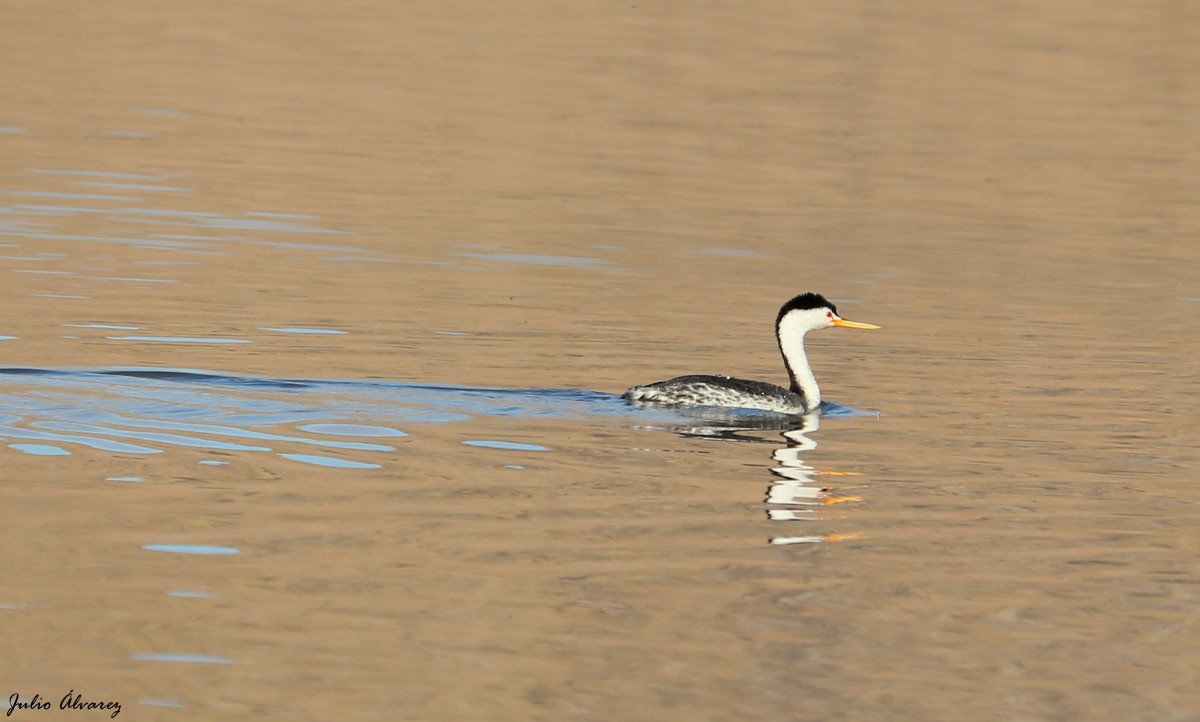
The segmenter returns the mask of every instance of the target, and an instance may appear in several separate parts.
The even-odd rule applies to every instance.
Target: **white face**
[[[813,309],[798,309],[790,311],[781,319],[779,330],[781,340],[800,337],[810,331],[818,330],[834,326],[857,329],[877,329],[881,327],[875,325],[843,319],[832,309],[827,306]]]
[[[784,317],[781,324],[781,332],[790,335],[795,334],[802,335],[810,331],[832,327],[839,316],[827,307],[813,309],[793,310]]]

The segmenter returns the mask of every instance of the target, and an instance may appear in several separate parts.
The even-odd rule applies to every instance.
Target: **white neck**
[[[820,389],[807,359],[804,343],[804,338],[809,329],[802,321],[799,314],[790,314],[782,319],[777,329],[778,340],[780,348],[791,382],[790,390],[803,396],[806,410],[811,411],[821,404]]]

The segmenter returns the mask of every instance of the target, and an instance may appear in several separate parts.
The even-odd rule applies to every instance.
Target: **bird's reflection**
[[[776,465],[769,469],[774,477],[767,489],[765,502],[768,506],[766,512],[769,520],[781,522],[816,521],[829,518],[821,512],[831,504],[859,501],[860,497],[839,495],[821,484],[820,476],[845,475],[857,475],[850,472],[835,472],[819,470],[806,462],[803,457],[817,448],[817,441],[807,435],[820,429],[820,414],[810,414],[801,418],[799,426],[782,432],[786,445],[775,450],[771,456]],[[780,545],[837,541],[853,538],[855,534],[834,534],[783,535],[770,537],[769,544]]]
[[[830,505],[861,501],[861,497],[839,493],[827,486],[829,477],[860,476],[857,472],[836,471],[815,468],[804,459],[817,449],[817,441],[809,435],[820,429],[821,413],[811,413],[803,416],[775,417],[708,418],[709,425],[677,426],[672,430],[685,436],[744,442],[779,444],[775,440],[763,438],[754,433],[769,430],[777,430],[785,443],[772,451],[770,471],[772,478],[765,492],[766,515],[770,521],[784,523],[830,521]],[[855,532],[819,534],[780,534],[768,538],[771,545],[784,545],[840,541],[859,537]],[[849,416],[868,415],[845,407],[831,405],[830,416]]]

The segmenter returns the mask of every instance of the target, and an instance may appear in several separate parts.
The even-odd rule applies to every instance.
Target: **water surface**
[[[0,377],[5,561],[0,607],[7,693],[122,701],[122,719],[721,720],[1195,720],[1200,572],[1196,542],[1200,187],[1200,49],[1196,14],[1175,3],[756,3],[397,4],[366,0],[329,4],[95,4],[13,4],[0,27],[0,56],[9,68],[0,118]],[[770,324],[783,300],[817,290],[881,331],[815,333],[809,349],[825,397],[859,411],[788,429],[630,410],[616,396],[627,386],[687,373],[729,373],[778,383],[784,379]]]

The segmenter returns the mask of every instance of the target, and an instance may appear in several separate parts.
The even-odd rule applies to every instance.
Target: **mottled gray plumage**
[[[642,386],[635,386],[623,393],[623,398],[633,403],[661,406],[696,407],[710,406],[754,409],[789,414],[804,414],[807,409],[803,395],[770,383],[715,375],[687,375]]]

